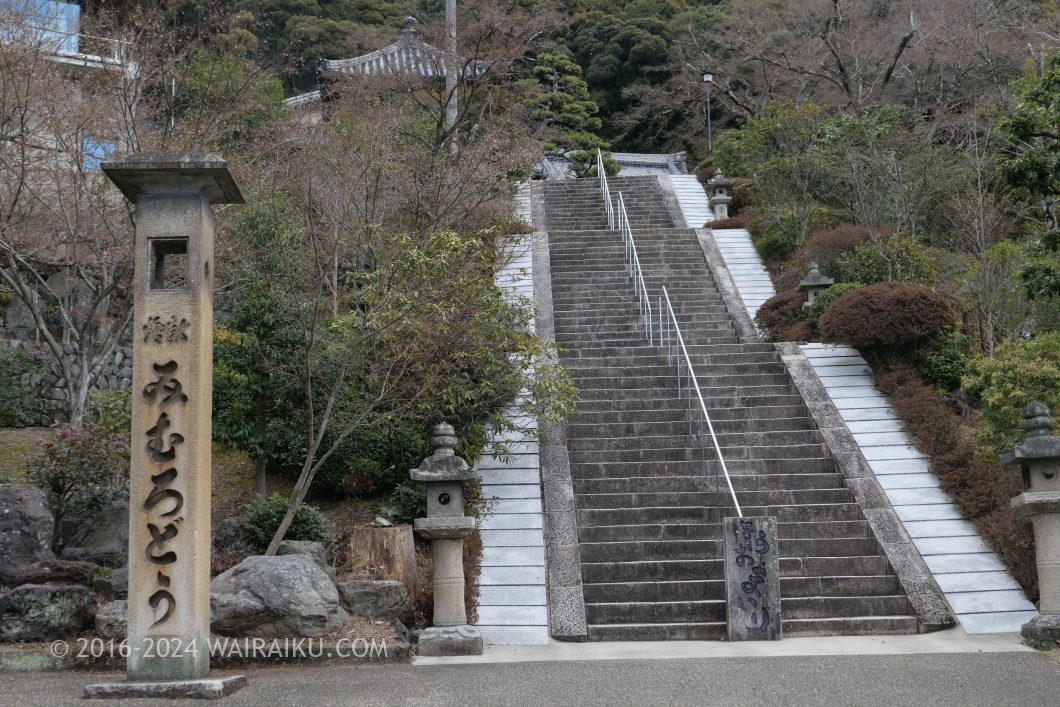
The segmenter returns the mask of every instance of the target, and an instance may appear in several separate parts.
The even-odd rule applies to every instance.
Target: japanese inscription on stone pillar
[[[151,153],[103,165],[103,170],[136,206],[136,267],[134,290],[132,451],[131,456],[128,639],[128,678],[149,681],[204,678],[209,672],[211,434],[214,216],[210,204],[243,201],[222,160],[213,156],[178,153]]]
[[[772,517],[726,518],[723,523],[728,625],[729,640],[779,640],[781,635],[779,556],[777,550],[777,535],[776,519]]]

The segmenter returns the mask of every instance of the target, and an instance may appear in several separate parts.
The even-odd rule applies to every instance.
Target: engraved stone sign
[[[195,680],[205,678],[209,672],[211,435],[214,216],[210,204],[244,201],[223,160],[209,155],[178,153],[147,153],[104,164],[102,169],[136,206],[133,366],[130,503],[128,629],[128,678],[137,681]]]
[[[778,640],[782,639],[779,559],[777,540],[777,523],[775,517],[728,518],[723,522],[728,631],[729,641],[758,640]]]

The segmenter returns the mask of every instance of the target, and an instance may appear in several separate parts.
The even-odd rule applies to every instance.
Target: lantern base
[[[1037,647],[1055,649],[1060,645],[1060,614],[1043,614],[1022,625],[1021,634],[1026,642]]]
[[[454,656],[481,655],[483,651],[483,641],[480,631],[475,626],[466,625],[450,627],[433,627],[423,630],[419,637],[417,653],[422,656]]]

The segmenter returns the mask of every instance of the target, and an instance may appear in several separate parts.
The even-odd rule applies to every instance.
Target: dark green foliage
[[[412,523],[414,519],[426,516],[426,484],[405,479],[405,481],[396,486],[385,504],[379,507],[378,511],[396,523]]]
[[[983,440],[999,453],[1010,451],[1012,446],[1023,439],[1022,420],[1022,409],[1032,401],[1037,400],[1047,405],[1054,414],[1060,411],[1060,332],[1048,332],[1029,340],[1017,340],[1003,344],[995,349],[993,358],[982,357],[972,361],[963,383],[964,390],[979,397],[982,407],[980,432]]]
[[[43,488],[48,495],[55,517],[52,550],[58,550],[62,519],[74,513],[89,513],[99,509],[107,502],[126,491],[129,477],[129,434],[111,434],[107,429],[89,422],[78,428],[66,426],[57,429],[53,437],[40,443],[40,453],[27,463],[26,475],[31,482]]]
[[[791,212],[762,219],[754,224],[753,241],[758,251],[765,260],[772,260],[779,261],[787,259],[800,245],[803,231],[803,220],[801,214]]]
[[[846,293],[863,286],[859,283],[835,283],[830,287],[816,294],[813,304],[806,309],[806,323],[812,335],[819,335],[818,329],[820,317],[829,307]]]
[[[580,66],[564,54],[544,52],[534,59],[532,73],[534,77],[520,82],[519,86],[527,95],[521,100],[530,107],[530,118],[538,123],[538,135],[544,140],[548,148],[588,150],[598,147],[605,148],[607,143],[596,135],[602,124],[597,114],[599,110],[597,105],[590,97],[586,82],[582,79]],[[595,160],[595,149],[591,157]]]
[[[25,376],[43,372],[43,368],[38,361],[22,350],[6,346],[0,346],[0,427],[15,427],[29,424],[39,406],[36,396],[36,391],[32,386],[24,385],[22,381]]]
[[[919,370],[926,380],[948,391],[953,391],[960,387],[962,378],[966,375],[972,355],[972,338],[955,331],[945,337],[936,351],[927,356]]]
[[[85,421],[95,424],[113,434],[128,438],[131,427],[131,389],[119,390],[112,390],[92,389],[89,393],[89,406],[86,412]]]
[[[879,356],[897,355],[913,356],[922,348],[931,346],[956,324],[956,318],[946,298],[933,290],[921,286],[890,282],[874,284],[844,293],[819,319],[819,328],[823,341],[850,345]]]
[[[245,527],[248,539],[256,552],[263,553],[267,548],[287,510],[288,500],[283,494],[273,493],[264,501],[254,501],[246,507],[247,522]],[[327,542],[329,538],[327,520],[316,507],[302,504],[296,513],[293,521],[285,536],[285,540],[295,540]]]
[[[916,438],[919,449],[930,457],[932,469],[945,491],[953,497],[960,508],[973,522],[981,535],[1002,560],[1033,600],[1039,594],[1034,547],[1034,536],[1027,518],[1010,507],[1010,499],[1022,489],[1018,473],[1000,466],[992,455],[981,453],[975,444],[973,436],[961,419],[940,400],[935,390],[925,384],[909,366],[897,365],[876,374],[876,384],[888,397],[908,432]]]
[[[804,305],[806,301],[804,293],[793,290],[789,290],[778,293],[762,304],[757,313],[755,319],[756,325],[765,332],[771,341],[792,341],[807,340],[808,330],[806,326]]]

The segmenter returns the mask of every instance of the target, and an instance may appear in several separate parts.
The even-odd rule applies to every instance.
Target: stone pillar
[[[414,520],[414,528],[419,535],[432,540],[434,613],[433,626],[420,634],[418,651],[420,655],[479,655],[483,649],[481,635],[477,628],[468,625],[464,599],[463,541],[476,527],[476,518],[464,516],[463,481],[475,478],[475,473],[462,458],[456,456],[453,449],[457,441],[454,430],[448,423],[436,426],[432,440],[436,451],[417,468],[410,471],[412,480],[427,482],[427,517]]]
[[[775,517],[728,517],[723,520],[724,543],[724,558],[728,636],[729,641],[764,640],[780,640],[782,636],[779,558],[777,539],[777,522]]]
[[[1025,441],[1016,445],[1013,452],[1002,457],[1002,464],[1020,466],[1024,492],[1012,500],[1012,507],[1024,509],[1030,514],[1034,529],[1037,567],[1040,591],[1039,616],[1023,626],[1021,635],[1036,642],[1060,642],[1060,437],[1050,435],[1053,420],[1049,417],[1049,408],[1036,400],[1024,408],[1023,428],[1028,431]]]
[[[164,152],[139,154],[101,166],[104,172],[135,205],[135,252],[129,558],[128,637],[128,680],[156,683],[203,680],[209,673],[211,444],[214,216],[210,204],[244,202],[223,160],[211,155]]]

